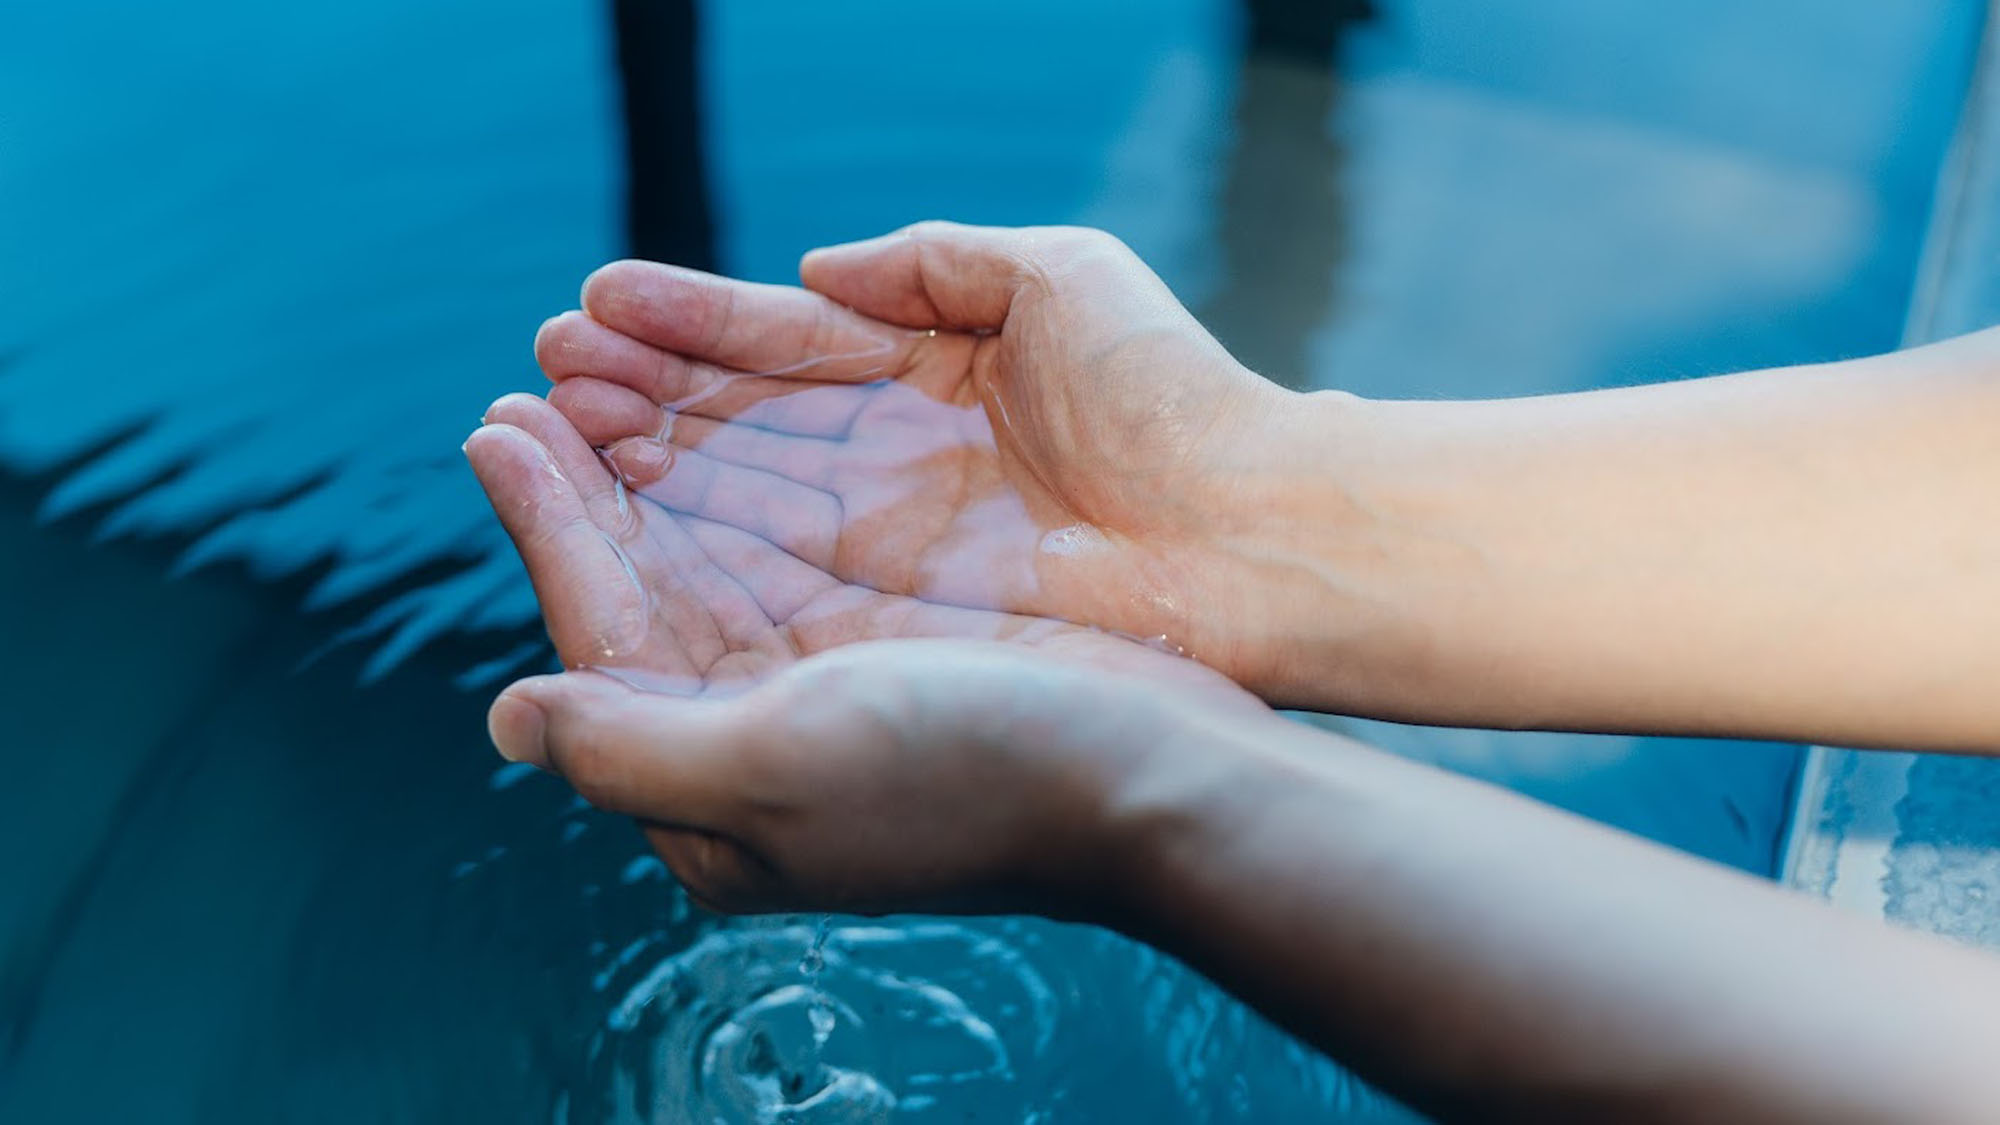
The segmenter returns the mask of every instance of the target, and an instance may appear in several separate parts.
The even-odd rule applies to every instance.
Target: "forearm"
[[[1981,751],[2000,749],[2000,337],[1986,334],[1923,350],[1839,364],[1546,398],[1454,403],[1311,400],[1289,422],[1289,453],[1249,488],[1271,513],[1236,525],[1241,556],[1280,609],[1253,677],[1264,695],[1287,704],[1432,723],[1712,734]]]
[[[1849,918],[1814,902],[1495,790],[1316,734],[1240,724],[1195,733],[1147,777],[1126,788],[1115,814],[1131,847],[1132,932],[1169,949],[1383,1087],[1444,1116],[1569,1120],[1971,1121],[1989,1119],[2000,1090],[1990,1051],[2000,1032],[2000,970],[1979,955]]]

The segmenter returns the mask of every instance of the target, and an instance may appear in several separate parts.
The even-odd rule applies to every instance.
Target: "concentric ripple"
[[[762,926],[718,930],[656,964],[622,993],[591,1048],[590,1085],[608,1098],[602,1114],[571,1103],[563,1116],[571,1122],[602,1120],[640,1125],[847,1125],[864,1122],[978,1121],[1017,1122],[1035,1119],[1016,1074],[1048,1051],[1059,1018],[1057,996],[1040,972],[1005,938],[950,922],[915,922],[896,925]]]

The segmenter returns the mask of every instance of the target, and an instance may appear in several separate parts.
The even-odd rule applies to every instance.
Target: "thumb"
[[[800,264],[803,285],[869,316],[907,327],[996,331],[1002,326],[1017,291],[1029,284],[1046,284],[1048,263],[1096,242],[1112,243],[1110,236],[1079,228],[997,228],[929,220],[874,239],[812,250]]]
[[[670,825],[719,830],[727,824],[740,789],[735,766],[743,734],[735,709],[721,702],[642,692],[597,671],[577,671],[522,679],[505,689],[489,708],[488,732],[501,756],[562,775],[589,803],[607,810]]]

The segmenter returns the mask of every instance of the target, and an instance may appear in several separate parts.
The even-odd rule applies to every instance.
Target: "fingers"
[[[697,674],[717,684],[751,679],[792,653],[752,596],[713,563],[668,513],[655,510],[650,520],[581,435],[548,403],[529,395],[513,395],[496,402],[487,414],[491,423],[468,440],[467,452],[530,572],[552,638],[565,665],[614,668],[685,686]],[[715,492],[715,503],[731,514],[757,521],[786,518],[785,495],[767,505],[759,495],[747,495],[732,478]],[[709,465],[697,459],[690,474],[698,476]],[[779,480],[761,473],[754,484]]]
[[[1124,250],[1110,235],[1080,228],[995,228],[930,221],[873,239],[814,250],[801,261],[801,279],[807,288],[869,316],[912,328],[949,328],[995,332],[1003,325],[1018,291],[1031,287],[1049,288],[1052,271],[1066,268],[1071,259]]]
[[[728,463],[696,450],[674,446],[667,469],[653,481],[634,486],[639,495],[676,513],[697,516],[735,527],[763,539],[815,567],[832,568],[842,526],[841,502],[830,494],[770,472]],[[653,455],[639,443],[615,447],[611,455],[623,469],[627,458],[640,461]]]
[[[744,913],[765,908],[783,887],[773,868],[730,832],[743,830],[749,820],[745,806],[758,781],[746,764],[757,742],[749,712],[724,702],[646,694],[595,672],[572,672],[520,680],[501,693],[488,712],[489,735],[502,756],[560,774],[592,805],[639,819],[647,838],[698,904],[710,909]]]
[[[537,331],[533,347],[538,365],[553,383],[581,375],[595,376],[624,384],[658,402],[672,401],[690,393],[689,362],[599,323],[580,311],[567,311],[544,322]]]
[[[708,394],[698,399],[672,405],[680,417],[703,417],[771,431],[821,439],[840,440],[850,435],[861,412],[885,390],[884,383],[818,383],[779,377],[741,376],[716,384]]]
[[[545,450],[580,497],[590,518],[603,530],[621,539],[629,528],[629,516],[619,496],[618,483],[588,442],[578,433],[574,425],[547,402],[533,395],[516,393],[501,398],[488,408],[483,419],[486,423],[510,425],[532,436]]]
[[[670,466],[664,444],[699,450],[722,461],[768,472],[817,488],[829,487],[843,447],[836,441],[765,429],[735,421],[722,421],[697,415],[670,416],[632,390],[592,378],[577,378],[552,389],[548,400],[590,445],[603,448],[630,485],[643,486],[656,478]]]
[[[716,460],[767,473],[819,490],[831,492],[845,447],[840,442],[782,433],[696,416],[675,418],[667,437],[676,448],[697,451]]]
[[[728,824],[742,785],[731,764],[745,736],[742,724],[730,706],[719,701],[640,692],[602,673],[586,671],[525,678],[504,690],[489,709],[488,731],[501,756],[561,774],[590,803],[609,810],[675,826],[713,829]]]
[[[484,425],[466,441],[465,452],[529,572],[559,657],[569,664],[610,659],[638,648],[645,638],[648,608],[645,594],[630,577],[618,546],[591,516],[572,474],[540,440],[521,428],[505,423]],[[602,477],[604,470],[593,460],[589,467]]]
[[[590,446],[602,447],[627,438],[658,435],[664,428],[669,415],[656,403],[634,389],[593,377],[578,377],[558,384],[548,392],[547,402],[559,412]]]
[[[572,385],[594,381],[628,389],[647,402],[682,413],[735,421],[781,431],[824,437],[843,437],[870,396],[867,381],[890,376],[900,369],[889,357],[869,355],[859,360],[830,357],[804,377],[746,374],[665,352],[602,325],[581,312],[570,312],[544,323],[534,346],[543,371],[556,385],[549,397],[568,415],[572,398],[599,392],[576,390]],[[647,423],[646,433],[657,429],[657,411]],[[906,351],[911,355],[920,344],[911,343]]]
[[[754,284],[663,264],[630,260],[611,263],[595,271],[584,284],[582,307],[597,322],[662,351],[748,373],[787,374],[819,380],[857,381],[872,378],[895,360],[912,337],[848,310],[820,295],[794,287]],[[621,348],[620,357],[634,354]]]

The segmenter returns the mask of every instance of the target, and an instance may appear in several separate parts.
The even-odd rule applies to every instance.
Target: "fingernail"
[[[503,695],[488,713],[489,737],[499,754],[508,761],[526,763],[541,769],[549,769],[546,745],[546,717],[540,706],[517,695]]]

